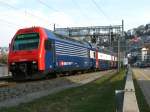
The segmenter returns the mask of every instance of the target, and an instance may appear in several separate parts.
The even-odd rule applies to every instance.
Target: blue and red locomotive
[[[58,73],[63,72],[83,71],[88,70],[95,69],[104,70],[114,68],[117,66],[117,57],[112,54],[101,51],[95,48],[89,43],[85,42],[81,42],[64,37],[53,32],[47,29],[40,27],[33,27],[29,28],[26,28],[18,30],[11,42],[10,47],[8,58],[9,71],[11,72],[14,79],[33,79],[43,77],[45,73],[58,72]]]

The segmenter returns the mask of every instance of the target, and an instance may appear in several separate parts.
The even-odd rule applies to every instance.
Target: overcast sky
[[[45,27],[49,29],[53,29],[53,24],[55,23],[57,28],[58,27],[89,26],[97,25],[96,26],[106,25],[104,26],[111,25],[119,25],[121,24],[121,20],[124,19],[125,25],[125,30],[127,30],[136,27],[140,25],[145,24],[150,22],[150,0],[0,0],[0,46],[8,46],[9,43],[11,39],[17,30],[20,28],[28,27],[33,26],[40,26]]]

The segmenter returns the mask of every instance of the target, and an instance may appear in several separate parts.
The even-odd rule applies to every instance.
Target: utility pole
[[[121,35],[118,35],[118,73],[120,70],[120,66],[121,68],[120,63],[121,65],[120,54],[120,37],[123,37],[124,33],[124,20],[122,20],[122,30]]]
[[[124,20],[122,20],[122,37],[124,34]]]
[[[53,29],[55,33],[56,26],[54,22]]]
[[[120,35],[118,35],[118,73],[120,70]]]
[[[111,26],[110,24],[109,33],[109,47],[110,51],[112,46],[111,45],[111,37],[112,39],[111,34]]]

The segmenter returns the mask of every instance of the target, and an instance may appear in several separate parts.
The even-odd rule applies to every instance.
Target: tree
[[[7,54],[2,54],[0,61],[0,63],[7,64]]]

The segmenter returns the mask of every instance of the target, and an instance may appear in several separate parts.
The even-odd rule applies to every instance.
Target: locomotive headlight
[[[10,70],[13,70],[11,71],[15,70],[17,66],[16,67],[16,62],[15,64],[14,62],[10,64]]]
[[[12,64],[11,62],[11,65],[15,65],[14,61]]]
[[[32,69],[35,70],[37,69],[37,62],[36,61],[32,61]]]
[[[36,64],[36,61],[31,62],[34,64]]]

